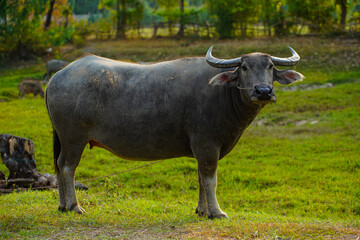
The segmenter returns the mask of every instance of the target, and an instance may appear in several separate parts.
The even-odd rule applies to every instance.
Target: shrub
[[[81,48],[85,46],[86,44],[85,40],[82,36],[78,35],[73,35],[72,39],[72,43],[78,48]]]
[[[44,41],[46,45],[59,46],[63,45],[71,40],[73,35],[74,35],[75,31],[74,32],[74,27],[69,27],[65,28],[61,26],[60,27],[56,27],[48,28],[48,30],[47,31],[43,33],[43,41]]]

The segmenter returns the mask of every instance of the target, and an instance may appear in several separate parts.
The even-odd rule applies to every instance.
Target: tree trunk
[[[172,36],[173,31],[172,24],[173,24],[172,20],[169,20],[168,22],[168,26],[169,36]]]
[[[345,0],[341,0],[339,1],[341,8],[341,14],[340,25],[342,30],[345,31],[346,22],[347,8],[347,1]]]
[[[272,33],[271,29],[271,25],[269,22],[268,27],[268,36],[271,37]]]
[[[205,19],[204,23],[205,29],[206,27],[207,34],[207,38],[211,39],[210,38],[210,25],[209,24]]]
[[[267,30],[266,28],[267,32],[267,34],[270,38],[271,37],[271,33],[272,35],[271,30],[271,22],[270,17],[267,17],[266,22]]]
[[[125,32],[126,32],[127,16],[127,10],[126,5],[127,1],[126,0],[122,0],[122,15],[121,28],[122,38],[126,38]]]
[[[4,24],[6,30],[7,28],[7,0],[4,0]]]
[[[67,28],[69,22],[68,17],[67,15],[65,18],[64,28]]]
[[[153,36],[151,37],[156,38],[157,34],[157,31],[159,26],[154,19],[154,17],[152,18],[153,22]]]
[[[126,29],[127,16],[126,1],[127,0],[121,0],[122,9],[120,14],[120,0],[117,0],[116,4],[117,14],[117,24],[116,39],[125,39],[126,37],[125,33]]]
[[[265,37],[267,34],[267,21],[264,21],[263,24],[263,29],[264,27],[263,31],[265,32],[263,32]]]
[[[121,20],[120,9],[120,0],[118,0],[116,1],[116,5],[117,21],[116,35],[116,39],[122,38],[121,37],[121,33],[120,35],[121,27],[121,23],[120,25]]]
[[[140,40],[141,36],[141,23],[139,20],[137,23],[137,29],[138,37]]]
[[[180,1],[180,13],[181,11],[180,19],[180,23],[179,30],[177,35],[179,36],[177,37],[182,37],[180,38],[184,37],[184,0],[180,0],[179,3]]]
[[[245,22],[243,22],[240,24],[241,28],[241,38],[246,38],[247,36],[247,23]]]
[[[50,0],[50,8],[48,12],[47,11],[46,21],[44,26],[44,30],[47,30],[48,26],[49,27],[51,23],[52,14],[55,2],[55,0]]]

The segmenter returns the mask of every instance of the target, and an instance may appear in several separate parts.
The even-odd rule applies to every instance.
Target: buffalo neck
[[[243,91],[238,89],[235,87],[225,87],[223,90],[225,94],[223,94],[227,107],[223,108],[226,112],[222,112],[226,119],[226,124],[233,129],[237,129],[237,130],[240,135],[251,123],[255,118],[259,112],[263,107],[258,105],[253,104],[248,100],[246,100],[246,96]]]

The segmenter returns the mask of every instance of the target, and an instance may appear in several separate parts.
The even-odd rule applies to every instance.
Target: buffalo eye
[[[244,65],[241,66],[241,67],[243,71],[247,71],[248,70],[246,66]]]
[[[273,70],[274,66],[273,64],[270,64],[269,67],[270,70]]]

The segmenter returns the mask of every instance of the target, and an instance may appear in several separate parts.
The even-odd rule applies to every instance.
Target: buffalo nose
[[[270,100],[272,96],[272,87],[267,85],[259,85],[255,86],[255,94],[258,100]]]

